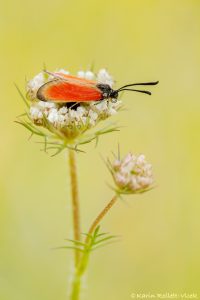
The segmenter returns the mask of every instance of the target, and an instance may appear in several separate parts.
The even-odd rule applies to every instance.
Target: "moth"
[[[53,77],[53,79],[44,84],[38,89],[37,94],[37,98],[42,101],[50,101],[60,103],[75,103],[97,101],[101,101],[107,99],[111,99],[116,102],[120,92],[125,91],[133,91],[147,94],[151,96],[151,91],[136,89],[132,87],[137,86],[146,86],[157,85],[159,81],[152,82],[138,83],[128,84],[123,86],[118,89],[114,90],[109,84],[102,83],[92,80],[85,79],[70,75],[57,72],[53,73],[44,71]]]

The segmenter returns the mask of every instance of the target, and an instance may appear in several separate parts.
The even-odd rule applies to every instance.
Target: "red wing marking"
[[[48,82],[40,87],[37,93],[38,100],[39,99],[43,101],[64,102],[80,102],[97,101],[102,99],[102,94],[101,90],[97,88],[93,81],[93,83],[92,84],[86,80],[81,80],[82,83],[79,82],[79,78],[75,77],[74,76],[75,80],[70,77],[66,75],[69,80],[56,79]],[[63,73],[62,76],[64,75]]]

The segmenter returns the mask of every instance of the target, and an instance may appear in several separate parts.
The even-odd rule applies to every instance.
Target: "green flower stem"
[[[80,263],[78,267],[75,271],[74,278],[72,284],[72,292],[71,290],[70,300],[79,300],[80,298],[80,294],[81,284],[82,276],[84,273],[87,267],[89,258],[90,251],[88,251],[86,250],[83,255],[81,261],[80,259]]]
[[[74,236],[74,240],[80,241],[80,219],[79,206],[78,187],[77,179],[76,164],[76,160],[75,156],[76,154],[74,150],[69,150],[69,164],[70,168],[71,186],[72,204],[73,216],[73,220]],[[75,250],[75,265],[76,269],[79,263],[80,256],[80,252],[77,250]]]
[[[89,229],[88,233],[85,240],[85,245],[86,243],[87,247],[84,252],[75,271],[74,277],[72,285],[72,290],[70,300],[79,300],[81,284],[82,275],[84,274],[88,265],[89,260],[89,256],[91,252],[91,245],[90,245],[92,242],[91,237],[93,233],[101,221],[108,212],[113,206],[116,202],[118,198],[118,195],[116,194],[101,212],[94,221]]]
[[[72,291],[70,296],[70,300],[79,300],[80,292],[81,280],[81,276],[78,276],[78,274],[75,274],[72,285]]]

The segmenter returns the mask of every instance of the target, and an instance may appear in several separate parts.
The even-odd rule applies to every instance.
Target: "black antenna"
[[[125,90],[128,91],[134,91],[147,94],[150,95],[151,95],[151,92],[144,90],[130,89],[125,89],[127,88],[123,89],[117,90],[118,92],[125,91]]]
[[[155,81],[157,82],[150,82],[142,83],[138,83],[130,84],[123,86],[116,91],[119,91],[127,87],[135,86],[140,85],[155,85],[159,83],[159,81]]]

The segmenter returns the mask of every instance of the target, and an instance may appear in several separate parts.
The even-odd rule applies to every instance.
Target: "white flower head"
[[[70,74],[70,72],[64,69],[58,69],[54,72],[59,73],[66,74],[66,75]]]
[[[99,71],[97,75],[97,78],[98,82],[110,85],[112,87],[114,83],[112,76],[108,73],[106,69],[103,69],[99,70]]]
[[[115,159],[111,164],[109,161],[109,168],[110,170],[116,185],[119,190],[119,193],[126,194],[136,193],[140,193],[146,191],[152,185],[153,181],[152,165],[147,162],[145,156],[141,154],[137,156],[132,154],[133,153],[129,153],[122,159]]]
[[[94,80],[95,78],[95,74],[91,71],[78,71],[77,74],[78,77],[90,80]]]
[[[27,92],[30,98],[30,99],[34,99],[36,98],[36,94],[40,86],[41,86],[45,83],[45,79],[44,74],[45,73],[41,72],[34,77],[34,78],[29,81],[28,82],[26,88],[27,88]]]

